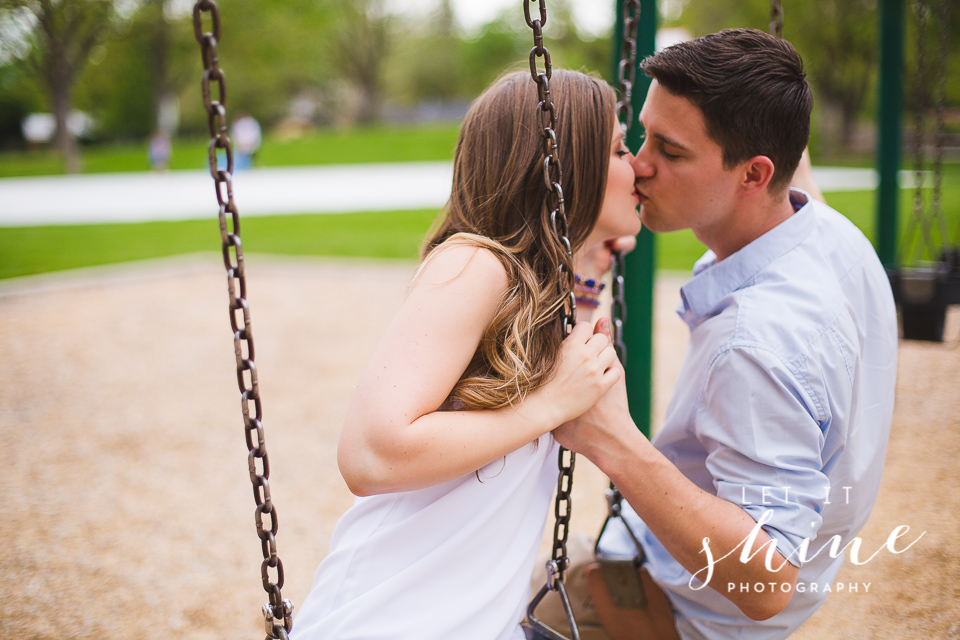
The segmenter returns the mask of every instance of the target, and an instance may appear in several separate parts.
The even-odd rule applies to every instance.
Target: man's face
[[[736,169],[728,171],[723,168],[721,147],[708,135],[701,110],[687,99],[670,93],[654,80],[651,84],[639,119],[645,130],[645,139],[632,164],[635,172],[637,189],[640,195],[642,223],[653,232],[664,232],[690,228],[701,241],[719,234],[732,216],[740,175]]]

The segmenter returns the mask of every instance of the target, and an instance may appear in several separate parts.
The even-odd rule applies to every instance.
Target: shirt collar
[[[694,264],[694,277],[681,287],[681,300],[677,307],[677,312],[691,330],[712,314],[718,303],[726,296],[741,288],[765,267],[800,244],[813,228],[813,213],[812,198],[803,191],[792,189],[789,196],[796,212],[787,219],[722,261],[717,262],[715,253],[709,250]]]

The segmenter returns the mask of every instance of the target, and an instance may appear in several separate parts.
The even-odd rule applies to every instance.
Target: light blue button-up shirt
[[[875,501],[883,466],[893,407],[897,349],[896,311],[887,277],[868,239],[840,213],[798,191],[792,191],[795,214],[720,263],[710,251],[695,264],[694,277],[682,286],[678,313],[691,330],[690,341],[664,424],[652,442],[698,487],[742,507],[775,540],[779,552],[801,570],[787,609],[765,622],[752,622],[729,600],[695,578],[674,559],[631,510],[626,510],[644,545],[650,573],[669,595],[682,638],[784,639],[818,608],[829,591],[845,556],[830,557],[829,548],[813,556],[836,535],[847,545],[863,526]],[[629,550],[628,538],[617,528],[601,545],[609,552]],[[724,584],[711,587],[758,590],[760,585]]]

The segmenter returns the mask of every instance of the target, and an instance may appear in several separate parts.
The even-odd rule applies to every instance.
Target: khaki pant
[[[567,544],[570,566],[565,575],[565,585],[582,640],[679,640],[670,604],[665,594],[641,566],[639,577],[646,595],[647,605],[643,608],[620,608],[613,603],[607,590],[603,574],[594,557],[594,543],[588,536],[571,536]],[[535,612],[538,619],[565,635],[569,635],[568,624],[558,595],[548,593]],[[545,582],[547,556],[537,561],[531,581],[531,591],[536,594]]]

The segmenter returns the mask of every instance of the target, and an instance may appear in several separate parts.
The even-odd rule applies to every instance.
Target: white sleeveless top
[[[522,640],[524,636],[519,626],[529,600],[529,583],[558,474],[558,446],[549,433],[539,439],[473,473],[437,486],[419,490],[357,498],[335,528],[328,557],[319,565],[310,594],[298,609],[291,636],[293,640],[451,640]]]

